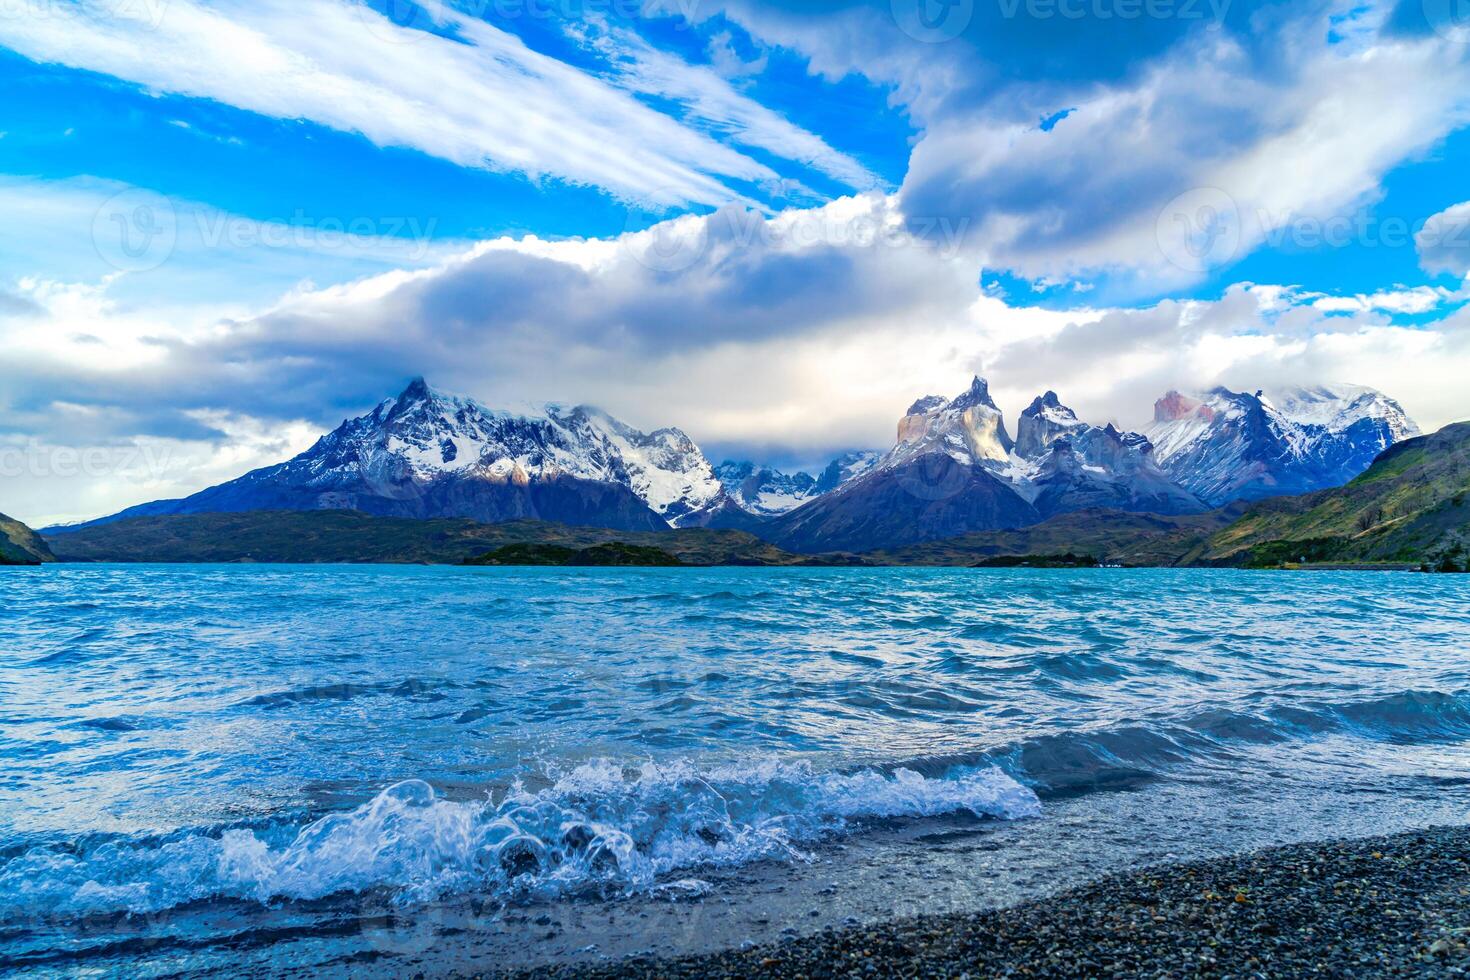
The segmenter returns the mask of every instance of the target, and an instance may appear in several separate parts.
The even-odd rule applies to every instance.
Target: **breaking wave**
[[[264,903],[389,888],[401,902],[425,900],[453,892],[474,891],[502,898],[551,897],[592,889],[607,893],[651,891],[673,873],[704,867],[728,867],[765,859],[804,860],[804,846],[842,833],[857,821],[964,813],[1009,820],[1039,814],[1037,796],[997,768],[983,767],[929,777],[909,769],[819,772],[806,765],[775,762],[702,771],[685,762],[629,768],[602,760],[571,770],[537,793],[517,785],[496,799],[464,803],[442,798],[425,781],[409,780],[390,786],[364,805],[295,827],[233,828],[214,833],[184,833],[160,840],[116,839],[89,846],[34,848],[0,864],[0,922],[30,916],[155,912],[204,899],[233,898]]]

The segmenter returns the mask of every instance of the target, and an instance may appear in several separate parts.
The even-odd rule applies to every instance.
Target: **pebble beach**
[[[687,958],[629,960],[611,964],[562,966],[518,975],[524,979],[595,978],[767,977],[815,980],[830,977],[1214,977],[1223,978],[1464,976],[1470,973],[1470,827],[1442,827],[1379,838],[1293,845],[1224,858],[1151,868],[1114,876],[1039,900],[989,912],[915,918],[867,927],[832,930],[792,941]]]

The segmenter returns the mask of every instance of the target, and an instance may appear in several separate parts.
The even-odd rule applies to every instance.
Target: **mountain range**
[[[703,528],[748,530],[788,551],[806,553],[892,548],[981,531],[1032,526],[1058,515],[1092,509],[1165,515],[1197,514],[1226,502],[1340,485],[1363,471],[1384,448],[1418,431],[1395,401],[1371,389],[1343,386],[1247,395],[1219,388],[1195,397],[1172,392],[1156,403],[1154,423],[1142,434],[1084,422],[1050,390],[1037,397],[1017,419],[1014,440],[983,378],[953,398],[931,395],[917,400],[898,422],[895,443],[889,450],[845,453],[814,475],[734,460],[713,466],[690,437],[675,427],[642,432],[595,408],[552,404],[528,415],[504,412],[431,388],[421,377],[368,413],[345,421],[300,455],[181,499],[150,502],[86,524],[47,529],[52,536],[95,524],[142,517],[257,511],[353,510],[385,518],[462,518],[488,523],[530,519],[624,531]]]
[[[1377,455],[1393,444],[1421,433],[1398,403],[1373,389],[1350,385],[1286,389],[1248,394],[1216,388],[1195,399],[1173,390],[1155,404],[1154,421],[1145,431],[1161,467],[1175,480],[1214,507],[1239,499],[1250,500],[1301,493],[1341,485],[1361,474]]]

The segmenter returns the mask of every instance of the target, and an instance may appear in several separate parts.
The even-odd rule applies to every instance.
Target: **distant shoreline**
[[[1361,570],[1438,568],[1427,556],[1415,563],[1402,556],[1382,562],[1358,556],[1338,558],[1320,544],[1272,548],[1264,561],[1214,560],[1200,550],[1207,534],[1220,527],[1223,517],[1165,518],[1117,512],[1078,512],[1033,528],[980,533],[886,550],[811,553],[787,551],[750,532],[732,529],[690,528],[638,531],[556,524],[532,520],[488,524],[461,518],[426,519],[376,516],[345,510],[263,511],[138,517],[53,533],[46,540],[57,561],[78,562],[334,564],[593,564],[597,565],[965,567],[1007,565],[1042,567],[1232,567]],[[1441,570],[1464,570],[1461,562]]]
[[[1448,826],[1375,838],[1289,845],[1220,858],[1140,869],[1005,909],[924,917],[838,930],[748,949],[666,959],[634,959],[608,964],[577,963],[504,974],[465,974],[529,978],[602,978],[912,976],[1142,977],[1175,976],[1365,977],[1470,973],[1470,826]]]

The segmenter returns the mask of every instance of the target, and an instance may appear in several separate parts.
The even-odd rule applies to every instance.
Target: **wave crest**
[[[582,764],[535,793],[518,784],[498,800],[464,802],[442,799],[421,779],[398,782],[355,810],[326,815],[290,833],[231,828],[215,836],[193,833],[156,843],[116,840],[73,852],[37,847],[0,865],[0,918],[118,912],[148,913],[213,897],[267,902],[387,888],[407,903],[470,889],[503,897],[548,897],[585,889],[631,892],[654,889],[666,875],[691,868],[733,866],[764,859],[802,860],[802,846],[845,831],[854,820],[931,816],[966,811],[978,816],[1011,819],[1039,814],[1036,794],[989,765],[929,777],[909,769],[820,772],[807,765],[776,762],[702,770],[685,761],[630,768],[605,760]]]

